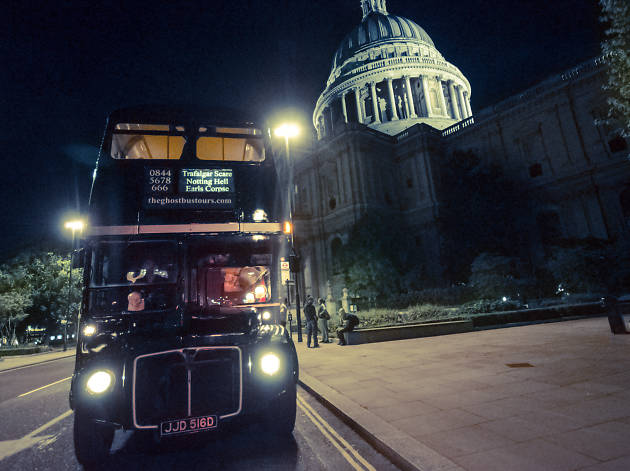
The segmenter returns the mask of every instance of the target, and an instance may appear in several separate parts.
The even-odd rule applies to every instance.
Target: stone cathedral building
[[[296,237],[304,263],[303,282],[307,293],[325,297],[331,286],[333,298],[339,299],[343,285],[334,262],[354,222],[370,210],[385,211],[411,231],[426,260],[435,261],[424,270],[433,276],[440,277],[439,194],[436,190],[437,172],[445,157],[456,150],[471,151],[488,162],[500,163],[506,173],[541,196],[545,204],[538,209],[539,230],[566,237],[595,237],[607,239],[625,234],[630,218],[630,165],[628,161],[628,143],[611,129],[593,124],[596,117],[605,115],[606,103],[600,87],[606,78],[602,58],[588,61],[486,109],[473,112],[469,103],[473,91],[463,72],[443,57],[426,31],[414,21],[388,12],[385,0],[361,0],[363,19],[343,40],[333,56],[330,75],[312,114],[317,138],[311,149],[295,156],[295,182],[297,186],[295,213]]]

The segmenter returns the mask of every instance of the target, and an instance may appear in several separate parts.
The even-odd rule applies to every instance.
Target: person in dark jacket
[[[344,333],[353,331],[355,327],[360,323],[359,318],[353,314],[349,314],[341,307],[338,312],[341,319],[344,323],[343,326],[337,329],[338,345],[346,345]]]
[[[311,338],[313,338],[313,348],[318,348],[317,325],[317,315],[312,296],[308,294],[304,310],[306,322],[307,342],[307,347],[311,349]]]

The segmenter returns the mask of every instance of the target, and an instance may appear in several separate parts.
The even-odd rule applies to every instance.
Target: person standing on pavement
[[[279,309],[280,315],[280,324],[284,327],[286,327],[288,319],[288,309],[287,305],[288,303],[287,298],[284,298],[284,300]]]
[[[326,308],[325,302],[323,298],[319,298],[318,301],[319,306],[318,307],[318,311],[317,315],[319,319],[319,326],[322,333],[322,343],[331,343],[331,340],[329,339],[328,326],[328,320],[330,320],[330,315]]]
[[[317,315],[312,296],[308,294],[304,310],[306,320],[307,342],[307,348],[311,348],[311,337],[313,340],[313,348],[318,348],[317,325]]]
[[[342,308],[339,309],[338,313],[342,321],[344,322],[343,326],[337,329],[338,345],[346,345],[344,333],[353,331],[355,327],[360,323],[359,318],[353,314],[349,314]]]

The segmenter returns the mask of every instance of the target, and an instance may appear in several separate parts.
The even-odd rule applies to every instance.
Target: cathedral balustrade
[[[393,66],[408,65],[432,66],[433,67],[440,71],[451,73],[464,82],[467,88],[469,88],[469,84],[459,69],[455,66],[447,62],[428,57],[417,57],[403,56],[401,57],[388,58],[383,59],[363,65],[352,70],[351,75],[354,76],[367,72],[383,68],[389,68]],[[335,80],[339,78],[342,74],[340,73],[335,75]]]
[[[449,127],[442,130],[441,135],[445,137],[456,133],[464,128],[474,124],[475,121],[473,116],[471,116]]]

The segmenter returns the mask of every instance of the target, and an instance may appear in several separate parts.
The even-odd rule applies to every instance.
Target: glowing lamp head
[[[86,325],[83,329],[83,334],[86,336],[93,336],[96,332],[96,326],[92,325]]]
[[[291,234],[292,232],[292,227],[291,222],[287,221],[285,221],[284,224],[283,232],[286,234]]]
[[[276,354],[272,353],[266,353],[261,359],[260,363],[261,369],[264,374],[271,376],[275,374],[279,371],[280,367],[280,359]]]
[[[73,231],[82,231],[84,227],[84,225],[83,221],[79,220],[71,220],[73,221],[69,221],[65,222],[64,227]]]
[[[87,382],[86,387],[89,393],[94,394],[101,394],[107,391],[113,385],[114,379],[113,375],[109,371],[100,370],[92,373]]]
[[[300,132],[298,125],[293,123],[284,123],[274,130],[275,136],[287,138],[292,138],[298,136]]]
[[[244,301],[246,303],[253,303],[255,302],[255,298],[254,293],[250,292],[249,292],[247,293],[246,293]]]
[[[268,311],[264,311],[262,314],[262,320],[267,321],[271,319],[271,313]]]

